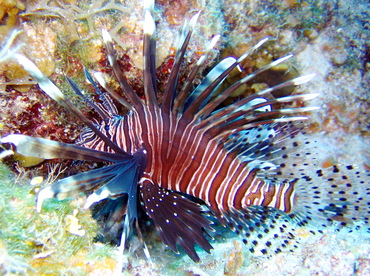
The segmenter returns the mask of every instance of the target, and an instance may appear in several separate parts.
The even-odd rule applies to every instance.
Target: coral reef
[[[10,29],[16,27],[22,31],[18,36],[15,44],[25,43],[29,47],[20,47],[19,51],[32,59],[38,67],[72,99],[76,99],[65,79],[65,74],[80,84],[85,83],[87,94],[92,88],[86,83],[82,68],[108,73],[108,83],[113,87],[119,88],[114,79],[109,77],[112,73],[108,65],[102,44],[100,31],[105,28],[109,31],[117,45],[116,50],[126,77],[135,91],[142,94],[142,1],[67,1],[43,0],[32,2],[22,6],[23,12],[20,14],[16,13],[16,21],[22,23],[16,25],[3,25]],[[0,111],[1,123],[5,128],[0,129],[0,134],[13,133],[41,134],[40,129],[44,129],[44,137],[66,142],[73,142],[78,134],[76,129],[81,127],[71,115],[50,102],[38,88],[34,87],[30,89],[30,85],[34,84],[22,68],[13,61],[0,62],[0,100],[2,107]],[[200,37],[190,45],[192,51],[189,55],[189,66],[183,69],[184,74],[190,71],[190,67],[203,52],[203,47],[210,39],[212,35],[223,32],[224,25],[221,16],[220,5],[214,4],[207,6],[193,3],[178,16],[178,21],[174,22],[175,11],[165,6],[161,6],[172,19],[167,19],[161,16],[162,9],[158,10],[158,32],[157,37],[159,77],[158,82],[159,88],[164,87],[169,74],[174,56],[174,52],[172,47],[179,28],[179,22],[189,18],[200,9],[204,11],[199,29]],[[86,110],[85,104],[76,100],[74,102],[78,107]],[[20,121],[27,121],[31,118],[32,123],[17,124]],[[26,91],[30,94],[25,97],[18,93]],[[210,61],[217,56],[218,52],[214,51]],[[65,126],[62,137],[59,126]],[[53,111],[58,108],[58,115]],[[88,114],[89,118],[94,115]]]
[[[370,165],[369,138],[369,22],[370,10],[367,3],[359,0],[351,1],[296,0],[266,1],[225,0],[215,1],[157,1],[156,19],[158,24],[158,48],[160,57],[157,61],[158,87],[164,87],[174,58],[173,38],[182,22],[198,10],[202,10],[196,40],[191,44],[188,59],[189,66],[182,69],[183,74],[189,73],[189,68],[202,53],[204,44],[215,34],[222,33],[221,43],[210,59],[232,55],[239,56],[262,38],[270,36],[272,41],[243,66],[246,72],[259,68],[272,60],[289,53],[296,53],[295,61],[286,65],[273,75],[266,75],[264,79],[282,80],[288,75],[316,73],[315,79],[293,93],[313,92],[321,94],[312,104],[322,108],[311,115],[310,126],[312,138],[320,141],[319,160],[324,168],[336,163]],[[359,230],[351,233],[329,231],[323,235],[313,235],[303,230],[300,232],[301,244],[295,252],[284,252],[268,258],[251,255],[240,243],[239,238],[219,227],[212,256],[200,251],[202,264],[193,264],[183,253],[179,256],[164,248],[155,233],[148,231],[148,245],[153,264],[146,262],[138,242],[134,240],[131,251],[118,259],[114,247],[93,242],[97,231],[97,225],[88,212],[80,210],[80,198],[61,202],[48,202],[42,214],[35,213],[34,194],[38,187],[28,184],[27,176],[32,178],[36,175],[47,177],[50,167],[44,164],[36,169],[26,169],[13,165],[19,173],[18,181],[2,164],[0,168],[0,274],[17,274],[40,275],[47,273],[77,275],[110,275],[120,261],[124,266],[126,275],[314,275],[367,275],[370,268],[370,235]],[[117,44],[116,50],[129,83],[138,92],[142,91],[141,53],[142,49],[142,1],[70,1],[45,0],[29,3],[15,1],[0,1],[0,40],[4,41],[14,27],[23,31],[16,40],[16,44],[27,43],[20,50],[27,55],[86,113],[88,109],[83,103],[79,103],[69,90],[64,74],[85,85],[87,94],[90,88],[84,79],[82,67],[110,74],[100,37],[100,28],[108,29]],[[19,133],[72,143],[77,137],[82,126],[70,114],[50,100],[36,87],[22,68],[12,61],[0,62],[0,136],[10,133]],[[249,87],[245,87],[236,97],[255,92],[269,84],[262,80]],[[119,87],[109,75],[107,81],[114,87]],[[235,72],[234,78],[241,78],[245,72]]]

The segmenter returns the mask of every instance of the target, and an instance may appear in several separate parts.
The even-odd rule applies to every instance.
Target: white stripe
[[[231,189],[228,195],[227,201],[227,205],[230,206],[234,206],[234,202],[237,192],[241,187],[245,185],[249,185],[249,183],[246,183],[248,177],[250,173],[248,169],[244,168],[238,176],[234,182],[230,181],[229,181],[227,189]],[[232,174],[228,175],[228,178],[231,180],[233,176],[234,178],[235,176],[235,172],[241,165],[237,160],[236,158],[232,163],[235,168]],[[223,192],[221,193],[226,194],[226,190],[225,188]],[[218,199],[222,200],[223,203],[223,199]]]
[[[255,177],[254,177],[244,195],[242,199],[241,200],[242,207],[245,208],[249,206],[254,204],[254,200],[253,202],[249,197],[252,193],[255,194],[258,190],[259,187],[258,186],[259,182],[257,178]],[[247,205],[243,205],[244,203],[245,201]]]
[[[275,186],[275,190],[274,193],[272,197],[272,201],[266,206],[268,206],[276,208],[277,200],[278,196],[277,196],[279,192],[280,189],[279,188],[276,184]]]
[[[281,210],[284,211],[286,210],[285,203],[285,199],[284,201],[286,191],[289,189],[290,185],[291,184],[284,184],[282,188],[282,190],[280,200],[280,205],[277,207]]]
[[[215,154],[217,149],[217,145],[216,145],[210,141],[209,141],[206,148],[201,161],[201,167],[200,165],[195,173],[196,174],[198,178],[202,179],[202,183],[198,182],[192,182],[193,184],[188,186],[187,193],[198,197],[200,196],[195,194],[195,191],[198,185],[201,185],[202,187],[207,186],[211,186],[211,180],[214,176],[213,175],[217,174],[217,170],[215,170],[215,164],[217,163],[217,159],[222,151],[219,151],[216,160],[213,164],[208,173],[206,173],[206,172],[209,167],[208,165],[210,164],[210,159],[214,157],[214,153]]]
[[[180,160],[180,154],[178,154],[175,162],[173,163],[177,164],[177,162],[182,163],[179,168],[178,172],[173,172],[178,175],[176,176],[175,180],[176,185],[175,186],[177,191],[181,191],[180,186],[183,181],[187,181],[184,179],[184,175],[188,167],[193,161],[192,156],[195,156],[197,150],[199,145],[199,142],[203,140],[202,139],[203,133],[200,131],[194,129],[194,126],[190,127],[185,127],[190,131],[189,135],[185,134],[183,136],[187,135],[186,140],[187,144],[183,145],[180,144],[179,149],[185,149],[183,150],[187,152],[188,157],[187,155],[186,161],[188,162],[183,162],[186,160]],[[193,135],[193,131],[196,131],[195,135]],[[184,140],[186,139],[182,139],[182,141]]]

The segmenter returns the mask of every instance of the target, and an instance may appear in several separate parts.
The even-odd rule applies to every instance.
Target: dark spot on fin
[[[319,170],[305,171],[301,178],[295,183],[296,199],[293,212],[303,218],[308,218],[317,226],[327,227],[334,224],[339,228],[354,225],[357,227],[361,226],[357,222],[369,227],[370,211],[369,184],[370,172],[363,169],[359,169],[351,165],[348,166],[336,165],[335,166]]]
[[[202,215],[202,208],[197,204],[177,193],[159,187],[146,180],[141,186],[141,195],[144,203],[145,209],[150,218],[154,221],[159,234],[163,242],[170,247],[173,251],[178,252],[176,244],[180,245],[193,261],[197,262],[201,260],[193,247],[197,244],[209,253],[212,247],[204,235],[206,229],[213,230],[210,226],[210,221]]]
[[[295,225],[292,220],[288,215],[277,209],[261,206],[249,206],[247,209],[230,211],[223,214],[228,225],[231,229],[243,238],[243,242],[246,244],[250,251],[259,254],[267,255],[276,252],[280,252],[287,249],[292,249],[298,243],[295,239],[293,232],[295,231],[293,227]]]

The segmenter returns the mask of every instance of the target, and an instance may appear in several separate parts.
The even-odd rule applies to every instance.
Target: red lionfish
[[[263,40],[238,59],[228,57],[217,64],[194,90],[194,80],[219,36],[215,36],[188,76],[181,90],[177,89],[179,71],[199,14],[195,15],[182,29],[173,67],[165,90],[160,100],[156,89],[155,60],[155,23],[152,16],[153,3],[145,6],[144,35],[144,70],[143,75],[145,100],[140,99],[124,78],[116,59],[111,38],[106,30],[102,32],[110,65],[122,89],[124,98],[111,89],[97,73],[93,76],[109,94],[101,92],[93,77],[85,69],[85,74],[104,104],[99,106],[82,94],[76,83],[67,77],[69,84],[101,117],[101,124],[93,123],[63,95],[61,91],[27,58],[19,54],[11,53],[39,84],[40,88],[52,98],[72,112],[88,126],[82,134],[79,145],[62,143],[23,135],[13,134],[1,139],[1,143],[12,143],[20,154],[48,159],[61,158],[105,163],[102,167],[58,180],[39,191],[36,210],[40,211],[44,200],[51,197],[63,198],[77,195],[81,192],[95,190],[87,197],[85,208],[104,200],[99,215],[108,217],[105,228],[107,232],[118,224],[123,226],[122,243],[129,236],[131,227],[138,225],[138,202],[142,204],[146,212],[153,221],[163,242],[177,253],[179,245],[195,262],[201,260],[194,248],[197,244],[209,253],[212,248],[206,236],[212,229],[210,220],[204,216],[204,208],[192,198],[202,201],[220,222],[242,236],[244,243],[249,245],[252,252],[257,248],[265,254],[271,251],[279,252],[294,240],[294,226],[303,226],[311,222],[318,225],[327,226],[338,220],[340,226],[357,221],[367,224],[370,216],[369,184],[363,180],[368,178],[368,172],[360,172],[351,166],[336,166],[326,169],[320,169],[312,156],[310,142],[304,135],[304,129],[299,122],[307,118],[298,114],[314,110],[314,107],[283,108],[281,104],[310,100],[318,94],[290,95],[267,100],[264,96],[284,87],[299,85],[312,79],[313,75],[302,76],[266,89],[224,107],[219,106],[232,92],[261,73],[286,60],[289,56],[279,59],[238,81],[218,95],[213,95],[220,84],[241,62],[264,43],[267,39]],[[120,117],[110,97],[127,107],[128,113]],[[299,149],[302,143],[306,147],[303,151]]]

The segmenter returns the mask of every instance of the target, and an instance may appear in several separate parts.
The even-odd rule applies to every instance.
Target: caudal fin
[[[369,220],[370,216],[370,171],[362,170],[351,165],[346,166],[342,165],[336,165],[330,168],[313,170],[301,176],[295,185],[295,195],[293,207],[293,213],[302,219],[320,226],[328,226],[334,223],[340,227],[347,226],[365,226],[370,230]]]

